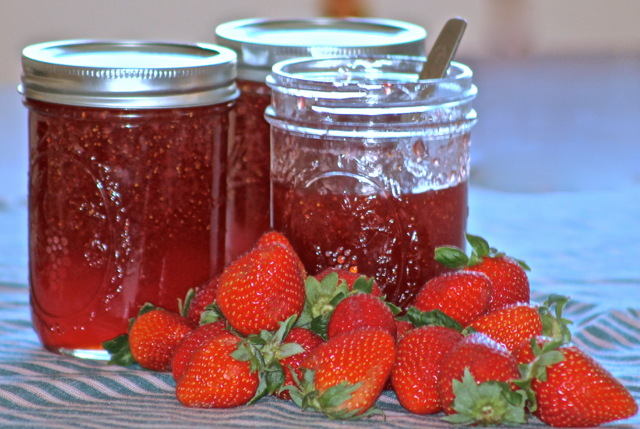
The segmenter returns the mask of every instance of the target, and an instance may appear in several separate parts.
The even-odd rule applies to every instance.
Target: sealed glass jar
[[[329,267],[343,268],[375,278],[390,301],[405,309],[412,303],[418,291],[431,278],[447,270],[434,260],[434,248],[444,245],[465,246],[470,130],[477,120],[471,105],[477,91],[472,82],[472,70],[461,64],[453,63],[444,79],[417,81],[423,62],[421,58],[351,58],[290,60],[275,65],[267,81],[273,92],[272,103],[265,114],[271,126],[271,152],[273,226],[289,239],[311,275]]]
[[[60,41],[29,46],[23,50],[23,71],[21,91],[29,111],[29,239],[30,299],[34,327],[45,348],[82,357],[106,358],[101,343],[127,331],[129,321],[146,301],[176,312],[179,298],[224,268],[225,183],[231,108],[239,93],[235,85],[236,53],[215,45],[100,41]]]
[[[238,86],[242,94],[237,102],[237,124],[235,141],[231,144],[228,183],[227,228],[227,264],[252,248],[259,237],[270,228],[269,185],[270,148],[269,125],[264,119],[264,112],[271,100],[271,92],[265,81],[273,65],[279,61],[301,57],[319,57],[353,55],[398,55],[425,56],[425,30],[417,25],[392,20],[348,18],[344,19],[317,18],[313,19],[287,20],[251,19],[235,21],[223,24],[216,29],[217,43],[232,49],[238,54]]]

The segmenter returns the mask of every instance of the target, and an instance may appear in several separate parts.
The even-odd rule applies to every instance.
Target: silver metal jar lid
[[[232,50],[211,44],[192,44],[132,41],[67,40],[30,45],[23,50],[22,58],[23,74],[19,90],[26,98],[60,104],[94,107],[119,108],[165,108],[210,105],[227,102],[238,97],[239,93],[235,84],[237,55]]]
[[[222,24],[216,28],[217,43],[232,49],[238,54],[238,78],[261,82],[270,74],[272,66],[281,61],[300,57],[355,56],[390,55],[417,56],[426,56],[425,47],[426,31],[420,26],[395,20],[364,18],[346,18],[342,19],[320,18],[281,20],[269,19],[250,19],[234,21]]]

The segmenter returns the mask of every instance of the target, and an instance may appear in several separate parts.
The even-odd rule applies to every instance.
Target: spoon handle
[[[461,18],[452,18],[446,22],[438,36],[428,55],[427,60],[419,76],[420,80],[427,79],[438,79],[444,77],[449,67],[450,62],[454,56],[467,25],[466,21]]]

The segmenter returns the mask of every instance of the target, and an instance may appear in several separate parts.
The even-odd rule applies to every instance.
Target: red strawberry
[[[340,301],[333,312],[328,325],[327,332],[328,340],[343,333],[368,327],[373,328],[381,328],[387,331],[395,340],[397,334],[394,314],[383,300],[367,293],[356,293]]]
[[[398,320],[396,319],[395,321],[397,334],[397,338],[396,340],[398,344],[402,339],[406,337],[410,331],[411,331],[415,328],[413,324],[411,322],[402,320]]]
[[[528,304],[517,304],[490,313],[479,318],[469,325],[475,331],[483,333],[494,340],[506,346],[508,350],[512,350],[524,341],[541,334],[543,326],[542,321],[537,308]]]
[[[638,410],[638,406],[628,390],[603,367],[591,357],[571,343],[565,344],[542,337],[538,337],[532,341],[526,342],[514,350],[514,354],[520,363],[530,363],[523,378],[529,381],[531,389],[535,395],[535,404],[530,408],[542,422],[555,427],[590,427],[634,416]]]
[[[519,302],[530,302],[530,285],[525,270],[529,270],[528,266],[522,261],[507,256],[488,245],[487,241],[480,237],[467,234],[467,239],[474,250],[468,258],[463,251],[454,247],[441,247],[436,249],[435,259],[450,268],[463,268],[467,271],[480,272],[485,274],[492,280],[492,293],[488,311],[494,311]]]
[[[392,370],[391,379],[394,390],[401,405],[411,412],[418,414],[431,414],[439,412],[443,409],[439,394],[437,381],[440,373],[442,361],[447,353],[452,350],[455,345],[464,338],[462,334],[450,328],[435,326],[424,326],[410,331],[405,338],[398,343],[398,347],[396,361]]]
[[[325,342],[319,336],[308,330],[303,328],[293,328],[285,339],[285,343],[295,343],[300,345],[304,350],[304,352],[293,355],[280,360],[280,364],[284,369],[285,376],[284,385],[294,385],[294,378],[291,373],[290,366],[296,373],[298,378],[302,378],[302,372],[299,368],[302,361],[308,354],[311,351]],[[291,399],[290,393],[286,390],[282,390],[278,395],[281,399]]]
[[[259,248],[265,245],[273,243],[278,243],[284,245],[290,252],[297,265],[300,269],[304,281],[307,276],[306,270],[297,253],[293,248],[290,243],[288,239],[281,233],[276,231],[269,231],[262,235],[256,244],[255,248]]]
[[[479,333],[473,333],[456,344],[443,360],[440,375],[438,379],[438,387],[442,404],[450,422],[466,424],[473,423],[487,424],[514,423],[522,423],[526,422],[524,410],[525,396],[511,392],[517,389],[510,381],[520,379],[520,374],[516,360],[504,346]]]
[[[171,369],[175,380],[178,381],[187,369],[190,360],[194,352],[205,343],[212,338],[225,332],[226,324],[224,320],[200,326],[183,339],[174,352],[171,363]]]
[[[186,317],[190,320],[197,324],[200,324],[200,319],[205,307],[214,303],[215,303],[219,282],[220,276],[215,276],[203,284],[196,288],[195,293],[191,299],[187,298],[186,301],[187,312]]]
[[[258,385],[258,374],[250,371],[250,363],[236,360],[231,354],[237,350],[240,339],[229,332],[223,332],[210,340],[194,352],[187,370],[177,382],[176,395],[179,401],[184,405],[189,407],[210,408],[229,408],[245,404],[255,395]]]
[[[479,272],[486,274],[491,279],[493,287],[489,309],[490,311],[503,308],[512,304],[519,302],[528,302],[530,299],[530,288],[528,279],[525,271],[517,261],[507,256],[497,256],[495,257],[485,257],[480,264],[468,267],[464,270]]]
[[[300,390],[288,386],[293,401],[304,409],[311,408],[335,419],[345,419],[360,415],[372,415],[375,411],[371,409],[380,395],[394,363],[396,354],[395,341],[386,331],[379,329],[365,329],[349,332],[334,338],[311,351],[302,361],[301,368],[305,368],[302,380],[297,380]]]
[[[110,364],[127,365],[136,362],[145,368],[157,371],[171,371],[171,361],[173,353],[184,337],[190,334],[197,326],[181,315],[163,310],[147,303],[141,308],[138,316],[132,323],[128,334],[124,334],[102,345],[112,356]]]
[[[413,305],[420,311],[440,310],[464,326],[486,313],[488,308],[492,285],[488,277],[484,274],[458,271],[444,274],[430,280],[421,288]]]
[[[272,331],[278,327],[278,322],[283,321],[290,317],[301,313],[305,303],[305,290],[302,275],[291,252],[280,243],[268,243],[251,251],[230,264],[222,273],[216,300],[221,312],[231,325],[243,335],[258,334],[262,330]]]
[[[512,305],[489,313],[472,322],[467,329],[483,333],[494,340],[504,344],[510,351],[535,336],[542,335],[560,339],[568,333],[567,325],[570,321],[562,317],[562,309],[569,299],[560,295],[552,294],[542,306],[533,306],[525,303]],[[555,304],[556,317],[551,316],[551,308]]]
[[[364,276],[345,269],[341,269],[330,267],[317,274],[313,276],[316,280],[320,281],[324,278],[331,273],[338,273],[338,278],[345,281],[349,291],[353,291],[353,286],[356,280]],[[375,296],[380,297],[383,295],[381,290],[377,283],[372,278],[373,281],[371,294]]]

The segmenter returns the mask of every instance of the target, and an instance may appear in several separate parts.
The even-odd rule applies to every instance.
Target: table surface
[[[551,291],[572,296],[565,313],[573,322],[573,341],[615,375],[640,401],[640,143],[640,58],[595,58],[506,60],[498,63],[472,63],[480,93],[475,106],[481,118],[473,134],[469,232],[484,236],[494,246],[524,260],[531,266],[532,300],[541,303]],[[415,416],[402,409],[392,393],[384,393],[377,403],[387,417],[347,423],[333,422],[315,413],[301,412],[292,403],[268,397],[251,406],[228,410],[199,410],[182,407],[175,398],[175,383],[169,374],[151,372],[135,366],[123,368],[56,355],[43,350],[31,326],[28,306],[26,113],[14,88],[0,88],[0,428],[81,428],[124,427],[144,428],[251,427],[372,427],[405,428],[451,427],[436,416]],[[640,427],[639,416],[607,426]],[[544,426],[533,418],[527,426]]]

